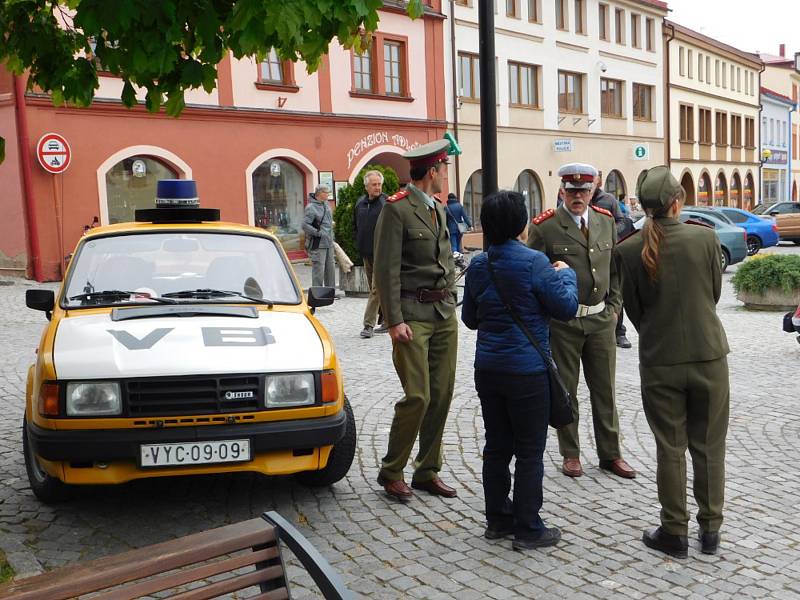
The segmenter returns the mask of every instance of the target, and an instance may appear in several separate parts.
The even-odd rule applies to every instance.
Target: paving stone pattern
[[[422,493],[405,505],[387,499],[375,482],[400,386],[392,367],[388,335],[362,340],[359,335],[365,299],[342,298],[317,314],[333,335],[345,375],[345,385],[359,425],[357,458],[346,480],[328,489],[307,489],[289,478],[236,475],[156,479],[117,487],[83,488],[71,502],[51,508],[39,503],[28,489],[20,442],[26,372],[44,324],[44,316],[24,307],[24,289],[35,284],[19,281],[0,287],[0,399],[3,408],[0,423],[0,544],[19,574],[25,574],[114,553],[245,519],[272,508],[291,519],[342,575],[349,587],[365,598],[475,599],[544,598],[800,598],[800,489],[796,465],[800,463],[800,394],[796,378],[800,348],[794,336],[781,332],[781,314],[747,312],[735,298],[729,280],[735,266],[725,276],[724,294],[718,309],[729,336],[732,392],[727,461],[727,500],[721,552],[716,558],[702,555],[694,542],[688,561],[669,560],[645,548],[640,541],[642,528],[658,525],[654,443],[641,407],[635,330],[628,328],[634,349],[618,351],[617,398],[625,457],[640,473],[634,481],[621,480],[596,467],[586,387],[580,388],[583,478],[570,479],[561,475],[555,434],[551,432],[545,456],[544,519],[564,532],[558,547],[524,553],[512,551],[510,541],[489,542],[483,539],[483,503],[480,479],[483,426],[473,382],[474,333],[461,327],[456,391],[446,432],[444,480],[458,487],[458,499],[444,500]],[[318,598],[310,577],[293,563],[289,567],[297,598]],[[303,282],[309,283],[309,268],[298,267]],[[800,249],[785,244],[777,252],[799,253]]]

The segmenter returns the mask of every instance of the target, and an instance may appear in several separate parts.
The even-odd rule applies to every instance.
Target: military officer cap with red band
[[[403,157],[410,161],[410,167],[432,168],[441,163],[447,163],[451,142],[446,139],[441,139],[417,147],[405,153]]]
[[[562,182],[562,186],[566,189],[590,189],[594,184],[595,179],[599,173],[592,165],[581,163],[569,163],[564,165],[559,169],[558,174]]]

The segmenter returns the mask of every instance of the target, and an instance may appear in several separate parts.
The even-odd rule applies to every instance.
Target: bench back
[[[259,593],[250,600],[277,600],[290,598],[278,538],[278,529],[263,517],[249,520],[173,540],[49,572],[0,587],[0,599],[27,600],[64,600],[95,592],[91,600],[131,600],[169,590],[168,596],[174,600],[204,600],[258,586]],[[200,581],[200,586],[185,587]]]

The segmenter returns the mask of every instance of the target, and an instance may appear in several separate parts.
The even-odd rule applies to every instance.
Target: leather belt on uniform
[[[600,313],[605,309],[605,303],[606,302],[602,301],[597,304],[593,305],[588,305],[578,304],[578,309],[576,313],[575,317],[579,318]]]
[[[422,303],[430,303],[444,300],[452,293],[448,288],[438,289],[432,289],[420,288],[415,291],[407,290],[401,290],[400,294],[401,298],[412,298]]]

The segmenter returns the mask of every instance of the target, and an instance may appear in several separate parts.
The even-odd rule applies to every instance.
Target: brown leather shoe
[[[411,488],[412,488],[426,491],[434,495],[450,498],[457,497],[457,490],[446,485],[438,478],[434,478],[434,479],[422,482],[416,482],[412,480]]]
[[[599,460],[599,467],[605,470],[609,470],[619,477],[624,478],[632,479],[636,477],[636,472],[627,462],[620,458],[610,460]]]
[[[377,480],[379,484],[383,486],[386,494],[400,500],[407,500],[413,497],[413,492],[406,483],[402,479],[396,480],[390,480],[386,479],[381,476],[378,476]]]
[[[564,458],[562,468],[562,473],[567,476],[572,477],[579,477],[583,475],[582,467],[579,458]]]

